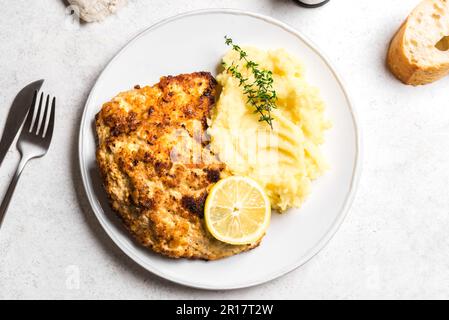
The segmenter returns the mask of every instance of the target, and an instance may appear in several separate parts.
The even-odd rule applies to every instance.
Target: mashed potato
[[[278,96],[277,107],[272,113],[273,119],[273,129],[265,122],[259,122],[259,115],[254,113],[254,107],[246,104],[246,98],[239,85],[239,81],[224,71],[216,78],[222,87],[221,95],[212,114],[211,125],[208,131],[211,138],[211,149],[227,164],[234,174],[248,176],[256,180],[263,186],[269,197],[273,208],[282,211],[292,207],[299,207],[310,192],[312,180],[323,174],[327,166],[319,147],[324,141],[324,132],[331,126],[324,113],[325,107],[317,89],[305,82],[303,69],[299,61],[284,50],[265,51],[254,48],[244,48],[250,59],[258,63],[261,68],[273,71],[274,87]],[[240,65],[239,71],[246,77],[252,77],[239,60],[237,52],[231,51],[222,58],[229,65],[233,63]]]

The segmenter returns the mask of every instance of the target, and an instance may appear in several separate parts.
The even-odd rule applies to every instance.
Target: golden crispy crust
[[[211,106],[214,105],[216,81],[208,72],[199,72],[184,75],[162,77],[158,84],[123,92],[104,105],[96,117],[96,127],[98,138],[97,161],[112,207],[120,217],[126,227],[139,243],[159,253],[175,258],[197,258],[209,260],[218,259],[257,247],[258,243],[242,246],[228,245],[213,238],[205,227],[203,215],[204,202],[212,185],[221,178],[230,175],[226,165],[218,161],[208,148],[204,137]]]

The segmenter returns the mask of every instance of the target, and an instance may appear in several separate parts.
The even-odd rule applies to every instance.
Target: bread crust
[[[413,14],[421,8],[418,6],[401,26],[391,41],[387,56],[387,65],[391,72],[401,81],[406,84],[415,86],[429,84],[442,78],[449,74],[449,63],[437,63],[433,65],[423,65],[410,54],[408,46],[411,44],[406,41],[407,33],[411,24],[415,18]]]

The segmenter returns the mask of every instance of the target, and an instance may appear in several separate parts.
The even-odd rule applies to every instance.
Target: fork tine
[[[36,135],[39,135],[41,131],[42,133],[42,137],[45,130],[45,129],[47,121],[47,117],[50,100],[50,95],[47,95],[45,103],[44,111],[42,119],[39,121],[37,129]]]
[[[32,126],[35,110],[35,108],[37,100],[37,91],[35,91],[33,97],[32,103],[28,112],[27,116],[23,129],[28,131],[29,133],[31,130],[31,124]]]
[[[53,132],[55,119],[55,115],[56,99],[57,98],[53,97],[52,101],[50,117],[48,123],[48,125],[43,135],[44,138],[52,139]]]
[[[36,135],[37,133],[37,129],[39,128],[40,116],[42,107],[43,97],[43,93],[42,91],[40,96],[39,103],[39,104],[36,117],[33,122],[33,124],[31,128],[30,127],[30,132],[33,132],[34,129],[36,129]]]

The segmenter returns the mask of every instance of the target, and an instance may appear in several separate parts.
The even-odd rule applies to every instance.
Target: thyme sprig
[[[274,119],[271,114],[272,110],[276,108],[277,95],[273,87],[273,81],[272,72],[269,70],[260,69],[259,64],[253,61],[249,60],[247,53],[239,46],[233,43],[232,39],[226,36],[225,37],[225,44],[229,46],[239,54],[239,60],[243,62],[246,69],[250,70],[253,75],[254,81],[244,77],[238,70],[240,65],[233,63],[229,65],[223,61],[222,64],[227,72],[239,80],[239,86],[243,87],[243,92],[247,97],[247,103],[255,108],[254,113],[258,113],[260,115],[259,120],[260,122],[265,121],[273,128],[272,122]]]

